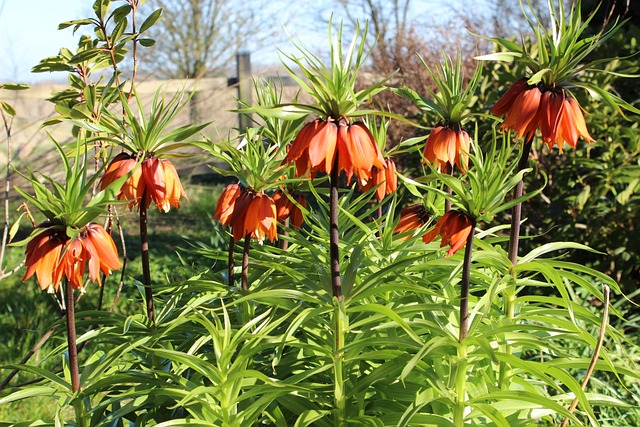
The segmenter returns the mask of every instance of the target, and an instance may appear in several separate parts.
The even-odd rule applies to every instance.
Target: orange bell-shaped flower
[[[144,179],[147,191],[150,198],[156,205],[159,211],[168,212],[172,206],[178,209],[181,196],[186,196],[175,168],[169,160],[150,157],[142,161],[142,175]]]
[[[282,190],[278,189],[274,194],[273,199],[276,209],[276,218],[278,222],[283,223],[288,217],[290,221],[290,225],[294,228],[300,228],[304,220],[304,219],[301,209],[294,203],[287,196]],[[299,205],[306,208],[306,200],[302,194],[296,192],[290,195]]]
[[[309,170],[313,174],[320,172],[330,174],[334,167],[334,162],[336,155],[338,159],[338,171],[345,171],[348,181],[355,174],[362,186],[371,176],[373,166],[384,169],[384,159],[372,135],[363,123],[357,122],[349,125],[344,119],[337,122],[332,119],[324,120],[316,119],[303,127],[288,150],[285,162],[296,162],[296,177],[304,176]]]
[[[441,247],[448,245],[450,246],[446,256],[449,257],[466,245],[467,239],[473,228],[473,222],[467,215],[459,211],[454,210],[450,210],[439,219],[434,228],[423,236],[424,243],[430,243],[440,234],[442,238]]]
[[[372,168],[371,177],[361,188],[363,192],[369,191],[376,186],[376,197],[380,202],[387,195],[392,194],[397,188],[397,179],[395,163],[392,159],[385,159],[385,166],[383,169],[379,169],[375,166]]]
[[[229,184],[223,191],[218,200],[214,214],[212,219],[218,219],[223,226],[230,226],[231,218],[234,211],[235,203],[237,199],[244,189],[238,184]]]
[[[439,170],[443,166],[449,165],[452,167],[456,164],[460,170],[464,172],[468,167],[468,155],[471,143],[470,138],[467,132],[461,129],[455,130],[447,126],[438,126],[432,130],[427,139],[423,153],[426,160]]]
[[[429,216],[423,204],[413,204],[403,208],[400,212],[400,219],[396,227],[393,232],[394,234],[403,233],[416,230],[425,225],[429,221]],[[407,236],[402,239],[407,239],[411,236]]]
[[[35,273],[38,282],[42,290],[46,290],[49,292],[54,292],[58,290],[64,273],[64,267],[61,262],[63,251],[68,238],[64,230],[55,228],[48,228],[31,239],[27,245],[26,250],[26,273],[22,280],[25,281]],[[38,227],[43,227],[43,223]]]
[[[251,238],[255,237],[261,244],[266,237],[271,241],[277,240],[277,232],[276,209],[273,199],[264,193],[256,193],[248,206],[244,222],[244,235],[250,234]]]

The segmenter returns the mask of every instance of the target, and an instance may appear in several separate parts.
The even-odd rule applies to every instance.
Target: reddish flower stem
[[[235,241],[233,235],[229,239],[228,260],[228,282],[229,286],[233,286],[235,278],[234,275],[234,270],[235,266],[234,259]]]
[[[450,199],[446,197],[445,202],[445,207],[444,211],[445,213],[451,210],[452,204]],[[449,166],[448,162],[445,167],[448,169],[444,172],[446,173],[452,176],[453,176],[453,166]],[[449,186],[445,186],[447,194],[452,196],[452,190]]]
[[[250,233],[247,233],[244,238],[244,242],[242,264],[242,271],[241,286],[244,291],[248,290],[248,272],[249,258],[250,244],[251,240],[250,237]]]
[[[518,251],[519,245],[520,227],[522,207],[522,203],[519,203],[513,207],[512,211],[511,226],[508,253],[509,259],[514,267],[517,263]],[[517,167],[517,172],[522,171],[527,165],[533,139],[533,135],[524,142],[523,151]],[[523,189],[524,183],[522,179],[515,187],[513,196],[515,200],[523,195]]]
[[[151,283],[149,252],[147,225],[147,199],[149,196],[147,190],[145,189],[141,198],[139,206],[140,208],[140,229],[141,251],[141,258],[143,273],[143,281],[145,289],[146,308],[148,317],[154,324],[155,322],[153,294]]]
[[[336,154],[330,176],[330,258],[331,274],[332,294],[338,301],[342,300],[341,282],[340,275],[339,250],[338,244],[339,242],[338,215],[338,182],[339,178],[338,155]]]
[[[76,342],[75,312],[74,289],[65,278],[64,283],[65,287],[66,317],[67,336],[68,340],[69,363],[72,387],[72,391],[76,392],[80,390],[80,386],[78,360],[78,354]]]
[[[284,251],[288,250],[289,242],[287,238],[289,235],[287,229],[290,225],[290,218],[286,218],[284,221],[284,226],[285,228],[282,233],[284,238],[285,239],[282,239],[281,249]]]
[[[475,230],[475,220],[472,220],[472,228],[467,238],[464,257],[461,285],[460,308],[460,319],[459,342],[461,342],[468,336],[468,304],[470,284],[470,275],[473,246]]]

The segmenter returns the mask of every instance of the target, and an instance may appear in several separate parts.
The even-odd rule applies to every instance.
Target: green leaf
[[[141,38],[136,40],[144,47],[150,47],[155,45],[156,43],[157,42],[153,39],[149,38]]]
[[[9,104],[4,101],[1,101],[0,99],[0,108],[4,111],[9,115],[11,116],[15,116],[16,114],[16,112],[14,108]]]
[[[154,25],[160,18],[162,14],[162,9],[157,9],[148,16],[145,20],[141,26],[138,33],[142,33],[146,31]],[[151,39],[147,39],[145,40],[149,40]]]

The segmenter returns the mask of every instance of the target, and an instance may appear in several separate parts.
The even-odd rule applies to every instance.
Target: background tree
[[[235,54],[241,50],[252,50],[272,39],[279,26],[273,9],[266,8],[260,2],[251,0],[240,3],[232,0],[151,0],[149,10],[162,8],[163,16],[158,25],[150,29],[150,37],[156,40],[156,45],[148,51],[142,61],[147,71],[161,78],[197,78],[229,75],[229,71],[235,67]],[[279,19],[283,20],[281,12]]]

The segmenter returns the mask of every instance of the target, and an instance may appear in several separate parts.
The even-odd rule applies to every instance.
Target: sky
[[[94,0],[0,0],[0,83],[5,82],[34,84],[50,81],[65,82],[65,76],[61,73],[30,73],[31,68],[44,58],[56,55],[61,47],[66,47],[75,51],[79,34],[74,35],[71,27],[58,31],[58,23],[92,15],[91,6]],[[278,8],[288,1],[294,1],[296,6],[295,18],[289,20],[286,26],[291,34],[302,35],[303,43],[314,49],[321,39],[323,46],[326,42],[326,25],[318,21],[318,9],[310,6],[326,0],[265,0],[265,7]],[[273,45],[263,46],[260,50],[252,52],[252,62],[273,63],[278,62],[277,48],[281,48],[286,51],[291,44],[284,38]],[[442,12],[442,0],[417,0],[416,3],[429,12],[429,16],[436,17],[438,10]],[[326,20],[329,16],[321,18]],[[453,0],[459,2],[465,0]]]
[[[77,46],[77,37],[73,36],[72,29],[58,30],[58,23],[78,18],[89,8],[91,3],[85,0],[0,0],[0,82],[33,83],[39,81],[44,81],[51,78],[49,73],[37,75],[30,73],[30,69],[43,58],[56,55],[61,47],[73,48]]]

